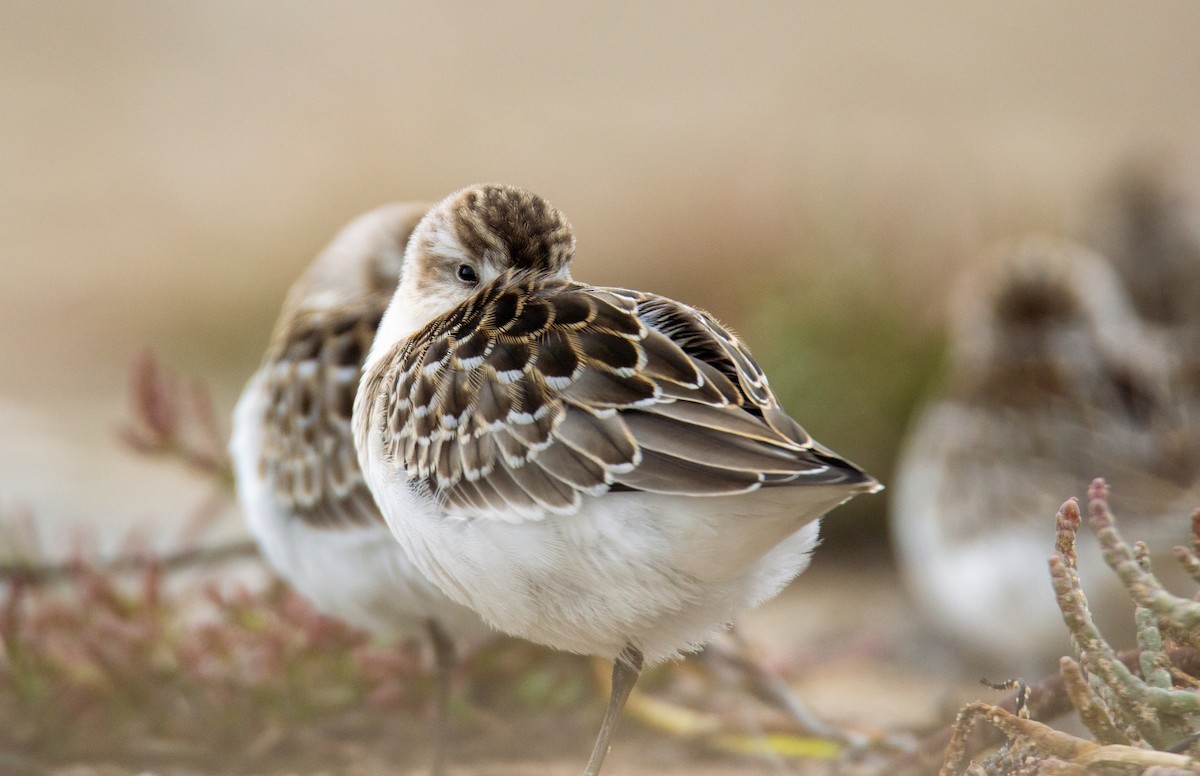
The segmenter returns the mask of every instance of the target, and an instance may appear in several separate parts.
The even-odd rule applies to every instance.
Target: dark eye
[[[466,283],[473,284],[478,282],[478,277],[476,271],[471,265],[464,264],[459,266],[457,273],[458,279]]]

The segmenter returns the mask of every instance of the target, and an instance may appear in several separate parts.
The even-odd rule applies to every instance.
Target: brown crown
[[[1081,301],[1076,292],[1060,279],[1042,277],[1034,279],[1027,278],[1011,280],[1001,291],[995,302],[996,316],[1001,323],[1018,326],[1036,326],[1067,323],[1080,317]]]
[[[481,256],[488,252],[501,253],[507,265],[515,269],[543,272],[556,272],[569,262],[574,253],[575,239],[572,226],[559,210],[537,195],[514,186],[488,184],[465,189],[451,204],[450,209],[457,236],[465,249],[471,254]]]

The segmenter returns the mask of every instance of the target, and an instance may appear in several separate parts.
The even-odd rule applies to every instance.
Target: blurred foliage
[[[128,557],[102,567],[79,561],[44,566],[29,556],[0,568],[0,773],[45,773],[71,761],[113,761],[141,767],[188,764],[212,772],[241,772],[246,768],[286,769],[299,762],[333,765],[344,756],[338,746],[353,741],[418,759],[423,755],[424,716],[437,690],[419,643],[375,644],[366,634],[320,614],[279,580],[254,590],[224,578],[229,557],[189,558],[193,574],[177,578],[172,555],[141,554],[138,569]],[[711,659],[654,666],[627,706],[628,715],[672,738],[706,750],[742,756],[836,759],[849,754],[840,744],[807,735],[777,699],[761,700],[747,679],[733,681],[706,668]],[[467,649],[459,669],[468,687],[453,698],[456,721],[496,746],[511,736],[513,720],[572,719],[594,712],[606,694],[607,662],[555,651],[515,639],[496,638]],[[882,739],[872,755],[877,763],[892,744]]]
[[[935,376],[943,347],[943,333],[919,321],[912,302],[888,290],[889,276],[863,270],[852,262],[827,265],[808,262],[754,292],[755,305],[748,316],[746,336],[781,402],[820,442],[857,463],[887,485],[910,417]],[[885,518],[887,490],[882,497],[860,497],[837,509],[836,518],[823,521],[822,533],[827,545],[882,548],[886,542]]]
[[[75,758],[194,759],[211,764],[214,752],[253,751],[263,733],[328,726],[369,731],[381,711],[411,715],[423,711],[432,697],[434,680],[415,644],[375,645],[362,632],[314,612],[306,602],[279,581],[254,592],[239,585],[218,585],[220,575],[209,573],[189,585],[168,584],[161,565],[147,555],[143,569],[133,579],[77,561],[63,585],[39,584],[16,575],[3,584],[0,612],[0,754],[26,756],[32,761],[64,762]],[[558,710],[580,706],[591,698],[587,660],[520,643],[500,640],[468,656],[466,671],[472,678],[473,697],[497,710]]]
[[[0,744],[5,750],[67,758],[86,752],[91,756],[112,754],[132,741],[164,743],[166,749],[187,749],[186,743],[201,740],[243,744],[272,721],[294,722],[362,700],[367,691],[366,675],[374,657],[361,634],[312,612],[301,600],[278,584],[257,595],[244,592],[223,592],[207,584],[189,606],[167,592],[159,566],[150,564],[134,584],[121,584],[112,575],[78,562],[69,584],[60,588],[31,584],[19,578],[7,584],[0,616]],[[186,611],[198,604],[207,611],[188,625]]]

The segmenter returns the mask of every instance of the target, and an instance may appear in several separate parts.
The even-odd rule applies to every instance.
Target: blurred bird
[[[1054,547],[1055,511],[1067,497],[1084,493],[1093,477],[1104,476],[1112,485],[1113,503],[1129,536],[1146,540],[1153,551],[1163,551],[1187,538],[1189,526],[1182,499],[1197,481],[1197,449],[1170,394],[1169,360],[1156,341],[1146,336],[1117,276],[1105,260],[1075,245],[1045,238],[1029,238],[1001,250],[955,294],[947,387],[914,421],[899,464],[891,511],[891,530],[901,568],[923,613],[989,666],[1014,672],[1038,669],[1070,650],[1045,565]],[[1129,628],[1131,606],[1104,565],[1093,537],[1081,537],[1081,565],[1094,612],[1114,614],[1103,626]]]
[[[1200,185],[1178,165],[1172,167],[1142,162],[1123,169],[1105,193],[1091,220],[1091,236],[1099,248],[1110,258],[1128,288],[1139,315],[1155,329],[1171,356],[1174,384],[1193,430],[1200,432]]]
[[[433,773],[443,773],[447,705],[456,644],[491,632],[474,612],[450,600],[420,573],[391,534],[363,480],[353,443],[350,417],[364,359],[399,280],[407,237],[430,205],[407,202],[380,207],[354,220],[323,250],[290,289],[261,366],[247,384],[235,410],[231,445],[239,499],[250,529],[270,565],[320,610],[388,639],[426,633],[433,645],[438,681]]]
[[[879,490],[877,481],[816,443],[781,409],[749,352],[732,333],[702,311],[653,294],[577,284],[569,276],[576,238],[566,218],[544,199],[515,187],[480,184],[453,194],[426,214],[409,241],[404,274],[368,357],[354,412],[355,436],[365,477],[396,536],[419,568],[457,602],[469,606],[501,630],[554,648],[614,659],[611,700],[585,773],[599,774],[619,713],[643,666],[697,648],[741,610],[770,598],[807,566],[821,515],[858,493]]]
[[[1188,187],[1186,178],[1157,165],[1137,164],[1122,170],[1107,189],[1092,218],[1091,233],[1096,245],[1110,258],[1129,291],[1138,314],[1150,323],[1172,327],[1188,324],[1200,325],[1200,192]]]

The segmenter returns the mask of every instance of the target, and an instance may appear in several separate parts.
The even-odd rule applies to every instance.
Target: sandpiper
[[[407,203],[384,206],[352,220],[317,257],[290,289],[261,366],[247,384],[236,407],[231,445],[240,502],[251,531],[270,565],[320,610],[388,639],[426,633],[432,642],[438,675],[437,726],[433,759],[433,773],[443,772],[447,702],[457,641],[476,638],[490,632],[475,613],[449,599],[415,567],[390,532],[362,478],[351,435],[351,410],[366,353],[399,279],[407,239],[429,204]]]
[[[451,195],[426,214],[409,240],[402,277],[367,359],[354,410],[354,435],[365,477],[393,532],[415,565],[455,601],[472,609],[498,629],[554,648],[614,659],[612,697],[585,773],[598,775],[622,707],[642,667],[699,647],[740,611],[771,598],[808,565],[821,515],[859,493],[877,491],[881,485],[858,468],[817,443],[779,406],[760,368],[737,337],[703,311],[654,294],[577,283],[569,276],[576,236],[564,215],[538,195],[507,185],[475,185]]]
[[[947,385],[915,419],[897,470],[890,524],[901,568],[922,611],[989,671],[1034,672],[1053,666],[1070,649],[1044,561],[1054,548],[1055,513],[1064,499],[1085,492],[1092,479],[1101,475],[1113,483],[1114,505],[1129,533],[1161,551],[1188,537],[1187,508],[1179,501],[1196,480],[1199,450],[1170,391],[1170,358],[1140,323],[1116,274],[1104,258],[1067,241],[1034,236],[998,248],[955,291]],[[1114,614],[1103,625],[1128,630],[1132,611],[1114,576],[1106,573],[1094,538],[1080,535],[1081,567],[1095,569],[1085,579],[1097,614]]]

